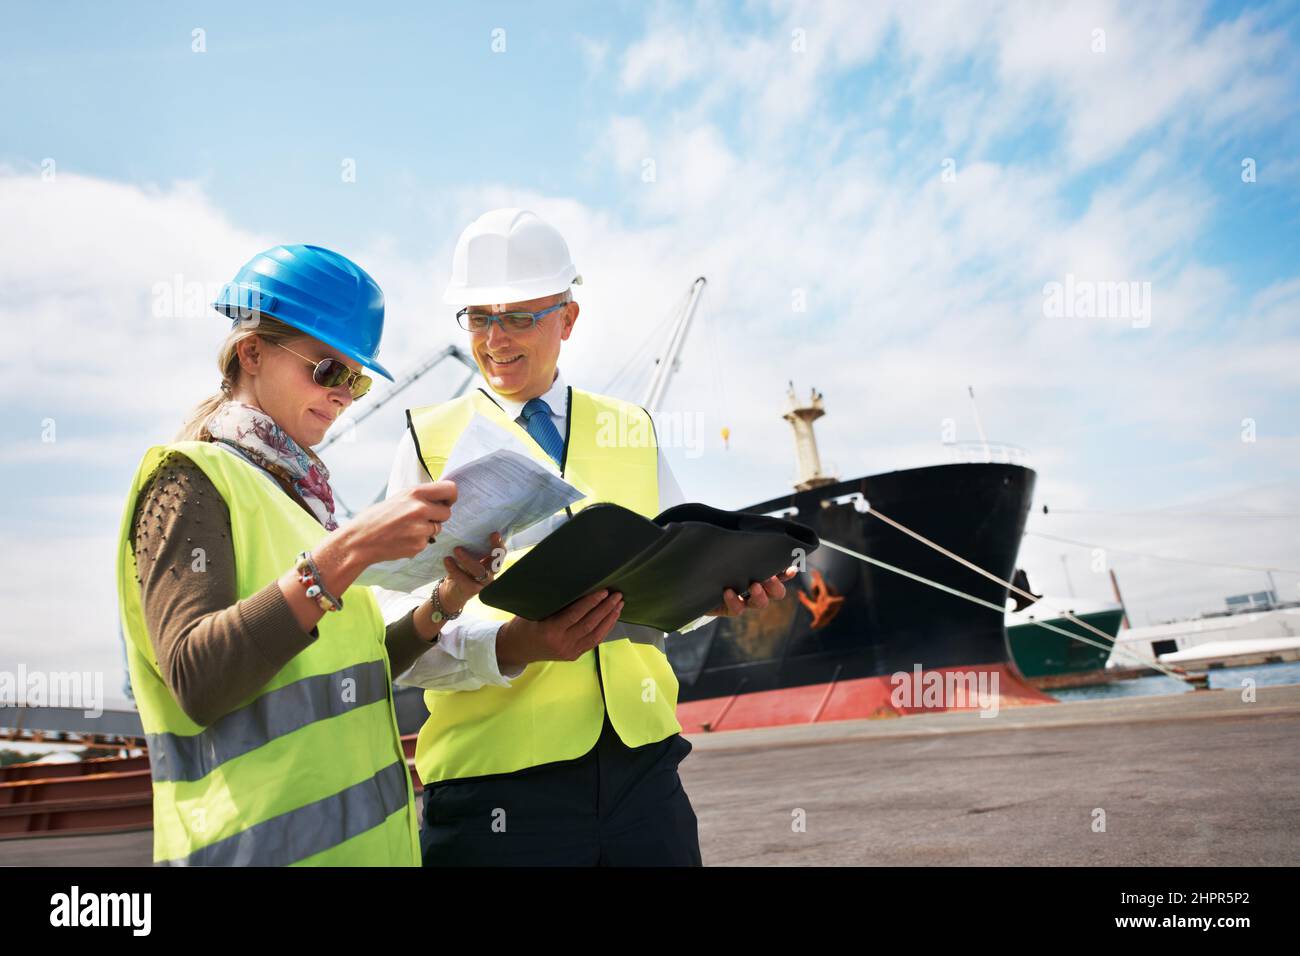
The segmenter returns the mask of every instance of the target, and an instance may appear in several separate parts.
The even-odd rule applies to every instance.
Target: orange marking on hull
[[[844,597],[835,594],[825,581],[820,571],[815,569],[812,572],[813,581],[810,595],[801,589],[797,595],[800,601],[812,616],[811,629],[816,630],[826,626],[835,618],[843,604]]]

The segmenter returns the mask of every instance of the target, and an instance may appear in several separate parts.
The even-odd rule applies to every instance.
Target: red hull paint
[[[712,698],[678,703],[677,716],[684,733],[690,733],[861,719],[894,717],[952,709],[978,709],[977,703],[967,707],[938,708],[917,706],[897,707],[892,699],[894,687],[889,676],[882,675],[827,684],[818,684],[738,695],[730,698]],[[1004,664],[926,670],[925,674],[985,672],[998,675],[999,708],[1056,703],[1053,698],[1029,686],[1014,669]]]

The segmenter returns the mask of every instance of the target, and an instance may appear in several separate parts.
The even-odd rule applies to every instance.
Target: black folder
[[[761,515],[725,511],[694,503],[677,505],[650,519],[613,503],[598,503],[582,509],[533,548],[479,594],[482,603],[534,621],[549,617],[584,595],[606,588],[623,593],[625,604],[619,620],[673,632],[720,604],[725,587],[742,593],[752,583],[780,573],[817,549],[820,543],[815,531],[797,522]]]

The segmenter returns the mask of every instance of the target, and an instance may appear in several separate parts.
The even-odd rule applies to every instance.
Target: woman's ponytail
[[[241,369],[237,349],[238,342],[255,334],[269,343],[288,342],[305,334],[301,331],[269,316],[258,314],[251,321],[238,323],[222,344],[218,354],[217,364],[222,377],[220,391],[198,403],[189,413],[173,441],[211,441],[211,436],[207,429],[207,423],[215,412],[230,398],[239,379]]]

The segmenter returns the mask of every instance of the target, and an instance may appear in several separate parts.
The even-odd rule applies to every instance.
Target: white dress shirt
[[[423,686],[455,691],[472,690],[487,684],[507,686],[524,671],[524,666],[500,670],[496,654],[496,637],[502,622],[479,619],[468,614],[444,623],[436,644],[417,661]],[[398,442],[385,497],[433,480],[418,455],[409,427]],[[428,599],[434,582],[412,593],[373,588],[386,624],[393,622]],[[505,541],[507,552],[536,544],[569,519],[565,512],[561,511]],[[660,511],[686,501],[660,447],[658,451],[658,490]],[[561,436],[566,433],[567,411],[567,384],[558,369],[552,386],[542,397],[551,410],[551,419]],[[618,623],[606,641],[637,632],[639,640],[656,642],[662,651],[664,633],[638,625]],[[525,403],[491,392],[493,399],[526,430],[522,412]],[[693,630],[708,619],[700,618],[683,628],[682,632]]]

